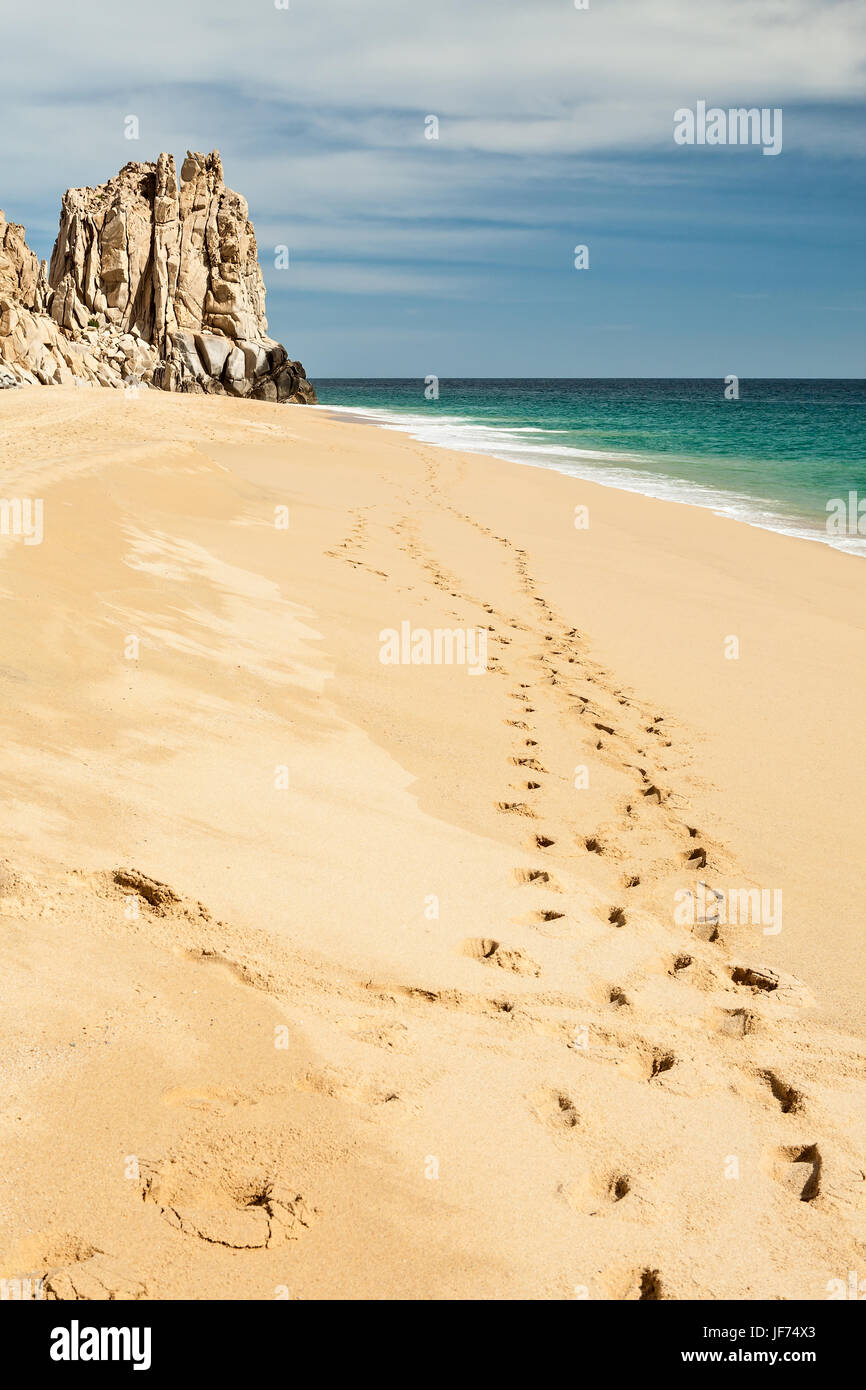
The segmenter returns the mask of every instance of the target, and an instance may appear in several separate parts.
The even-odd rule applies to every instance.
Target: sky
[[[0,0],[0,205],[40,256],[50,256],[65,188],[102,183],[130,160],[154,160],[160,151],[221,150],[226,182],[248,199],[268,294],[269,329],[312,378],[398,376],[863,376],[866,365],[866,3],[848,0],[591,0],[580,10],[573,0],[287,0],[77,0],[42,0],[38,6]],[[676,144],[674,112],[706,106],[782,109],[782,153],[768,157],[758,145]],[[577,245],[588,246],[588,269],[574,268]],[[288,268],[275,264],[280,246],[289,248]]]

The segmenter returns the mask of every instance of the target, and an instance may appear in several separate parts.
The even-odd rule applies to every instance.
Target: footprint
[[[463,942],[462,953],[484,964],[494,965],[517,974],[537,976],[541,974],[541,967],[520,948],[506,948],[492,938],[470,938]]]
[[[722,1010],[720,1014],[716,1015],[718,1031],[727,1036],[741,1038],[755,1031],[758,1021],[756,1015],[745,1009],[736,1009],[734,1010]]]
[[[189,1166],[169,1160],[158,1169],[148,1171],[143,1164],[141,1199],[155,1204],[166,1221],[184,1233],[208,1243],[238,1250],[272,1248],[297,1238],[310,1225],[311,1213],[301,1195],[283,1181],[266,1172],[243,1170],[235,1172],[227,1165],[211,1161]]]
[[[768,1155],[768,1166],[773,1177],[793,1195],[805,1202],[811,1202],[819,1195],[821,1188],[822,1159],[816,1144],[806,1146],[788,1146],[779,1148]]]
[[[625,926],[627,921],[625,913],[623,909],[619,907],[615,907],[610,910],[608,917],[608,921],[610,924],[620,928]]]
[[[765,992],[771,992],[777,990],[779,983],[779,976],[770,969],[738,966],[732,970],[731,977],[734,984],[754,990]]]
[[[697,922],[691,929],[692,934],[699,939],[709,943],[715,943],[720,940],[720,936],[717,924],[711,921]]]
[[[206,948],[184,952],[185,959],[198,963],[223,972],[230,978],[249,987],[269,992],[275,992],[276,986],[274,981],[244,963],[236,961],[216,951]]]
[[[119,1261],[101,1251],[94,1251],[86,1257],[53,1272],[45,1277],[43,1288],[45,1299],[60,1301],[134,1301],[147,1297],[147,1287]]]
[[[618,1070],[625,1076],[638,1080],[651,1081],[673,1068],[676,1063],[676,1058],[672,1052],[645,1048],[638,1051],[619,1064]]]
[[[361,1080],[356,1074],[342,1072],[333,1068],[327,1067],[322,1070],[309,1070],[293,1079],[296,1090],[335,1099],[346,1099],[369,1107],[400,1101],[401,1095],[390,1086]]]
[[[663,1301],[664,1297],[659,1270],[648,1268],[640,1271],[637,1297],[638,1301]]]
[[[529,806],[524,803],[516,802],[496,802],[496,809],[503,813],[514,814],[529,818],[536,818],[536,814]]]
[[[769,1087],[773,1097],[778,1103],[782,1112],[786,1114],[798,1114],[802,1112],[804,1104],[803,1094],[794,1087],[787,1084],[773,1071],[767,1070],[760,1074]]]
[[[567,1092],[553,1088],[545,1088],[536,1094],[535,1099],[536,1112],[543,1123],[556,1132],[569,1134],[578,1127],[580,1119],[577,1109]]]
[[[358,1025],[350,1030],[348,1035],[360,1042],[392,1051],[405,1052],[409,1047],[409,1030],[404,1023],[387,1018],[368,1017],[364,1019],[351,1021]]]
[[[164,915],[172,908],[179,906],[182,902],[181,897],[167,885],[156,880],[151,879],[136,869],[121,869],[114,870],[111,876],[113,881],[117,886],[132,890],[160,915]]]
[[[560,1190],[569,1206],[578,1213],[593,1216],[607,1215],[629,1196],[632,1190],[631,1179],[619,1170],[604,1170],[596,1174],[589,1173],[582,1180],[563,1186]]]
[[[608,1271],[602,1276],[600,1281],[608,1296],[614,1301],[662,1301],[667,1297],[658,1268],[647,1267],[629,1270],[619,1267]]]
[[[676,1060],[673,1054],[669,1052],[657,1052],[652,1056],[650,1070],[650,1079],[654,1078],[663,1073],[673,1068]]]
[[[258,1103],[257,1097],[245,1095],[241,1092],[215,1086],[177,1086],[164,1091],[161,1098],[163,1104],[169,1106],[180,1106],[198,1110],[219,1112],[242,1105],[254,1105]]]

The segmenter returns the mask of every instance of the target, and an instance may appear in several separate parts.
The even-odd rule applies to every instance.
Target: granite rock
[[[173,155],[162,153],[154,163],[129,162],[112,179],[94,188],[70,188],[63,197],[59,231],[49,265],[40,262],[27,246],[23,228],[0,217],[0,370],[18,384],[77,382],[118,387],[145,385],[173,391],[249,396],[272,401],[315,402],[316,396],[299,363],[290,362],[285,348],[267,335],[264,282],[258,260],[256,239],[245,198],[225,186],[219,152],[186,154],[178,182]]]

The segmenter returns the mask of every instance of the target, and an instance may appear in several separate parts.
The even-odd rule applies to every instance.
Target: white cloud
[[[171,85],[228,85],[245,101],[265,101],[307,113],[314,124],[323,112],[332,112],[331,133],[351,145],[387,146],[423,139],[419,118],[429,111],[442,117],[443,137],[459,148],[514,152],[621,148],[634,150],[667,142],[666,116],[701,96],[714,103],[773,105],[862,99],[866,11],[860,0],[728,0],[713,5],[689,0],[599,0],[587,11],[577,11],[565,0],[439,0],[433,5],[399,0],[293,0],[290,10],[225,0],[180,4],[175,0],[150,0],[145,8],[108,0],[50,0],[36,7],[20,6],[2,19],[4,52],[15,60],[5,65],[3,104],[21,109],[29,121],[39,109],[69,109],[70,99],[100,92],[129,111]],[[80,133],[74,125],[54,130],[59,143]]]
[[[3,72],[0,88],[0,204],[44,255],[54,239],[61,194],[69,184],[102,182],[130,159],[153,160],[160,150],[221,149],[227,182],[248,197],[274,302],[271,328],[279,333],[286,296],[267,265],[270,247],[286,242],[292,249],[295,291],[447,297],[467,291],[461,264],[473,268],[477,294],[489,293],[488,265],[510,294],[515,269],[569,263],[568,247],[585,239],[585,222],[602,229],[610,253],[624,228],[650,239],[667,214],[666,194],[714,186],[716,196],[696,200],[689,227],[718,234],[728,197],[757,164],[769,190],[783,161],[757,159],[755,150],[726,151],[712,162],[673,146],[673,111],[703,98],[711,104],[784,107],[784,152],[829,161],[862,157],[866,5],[857,0],[597,0],[585,12],[566,0],[295,0],[286,12],[267,0],[89,0],[10,4],[0,20]],[[737,205],[738,225],[757,236],[777,235],[787,209],[769,194]],[[800,232],[825,211],[821,198],[803,203]],[[141,141],[123,139],[123,118],[133,112],[141,119]],[[440,140],[424,140],[425,115],[440,119]]]

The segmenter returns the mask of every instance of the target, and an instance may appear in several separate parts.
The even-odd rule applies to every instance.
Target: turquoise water
[[[443,447],[483,453],[670,500],[704,506],[752,524],[832,544],[851,553],[866,555],[866,383],[862,380],[740,380],[738,400],[726,400],[722,379],[442,380],[438,384],[438,399],[425,399],[425,382],[418,379],[316,380],[320,404]],[[837,498],[846,504],[841,530],[828,531],[828,507]],[[853,492],[864,505],[858,534],[857,505],[849,500]]]

